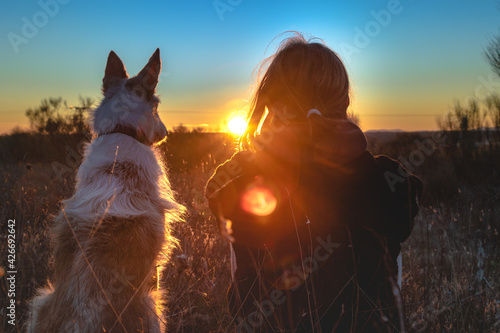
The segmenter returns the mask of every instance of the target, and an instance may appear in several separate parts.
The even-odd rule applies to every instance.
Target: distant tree
[[[69,116],[68,120],[69,128],[70,132],[85,133],[90,133],[90,127],[89,127],[85,113],[92,109],[93,103],[94,105],[94,100],[89,97],[84,98],[81,96],[79,96],[79,105],[75,106],[69,106],[70,109],[74,110],[73,114]]]
[[[484,49],[484,53],[494,73],[500,77],[500,33],[489,40],[489,45]],[[499,8],[500,10],[500,1],[498,1]]]
[[[498,93],[492,93],[480,101],[476,98],[471,98],[467,104],[456,101],[452,110],[443,116],[436,119],[438,127],[443,131],[449,132],[449,139],[453,146],[457,147],[460,146],[462,152],[472,152],[478,142],[487,142],[493,140],[500,141],[500,98]],[[489,45],[483,49],[484,54],[490,65],[494,73],[500,77],[500,34],[489,40]],[[484,113],[481,106],[485,107]],[[490,147],[496,147],[496,145],[490,145]],[[493,132],[491,126],[494,128]]]
[[[469,104],[463,104],[457,100],[452,110],[437,120],[438,127],[442,130],[451,132],[451,137],[454,144],[459,143],[466,148],[470,148],[473,144],[473,143],[481,138],[481,132],[487,125],[486,113],[482,112],[480,105],[477,99],[474,98],[469,100]]]
[[[500,35],[498,35],[491,39],[490,38],[489,44],[484,51],[486,57],[492,69],[495,73],[497,75],[500,77]]]
[[[487,113],[495,130],[496,136],[496,140],[500,141],[500,95],[496,94],[492,94],[486,98]]]
[[[181,123],[177,126],[173,127],[172,132],[175,133],[186,133],[190,132],[188,128]]]
[[[460,131],[464,133],[477,129],[481,128],[484,124],[484,118],[481,114],[480,106],[476,98],[469,101],[469,105],[463,105],[459,100],[455,101],[455,104],[452,110],[443,117],[437,119],[438,126],[443,130]]]
[[[86,122],[85,112],[91,109],[94,102],[91,98],[83,98],[79,96],[79,106],[72,106],[68,107],[67,102],[60,97],[56,98],[43,99],[38,107],[27,109],[25,114],[29,119],[31,127],[39,133],[44,134],[73,133],[89,133],[90,130]],[[65,116],[61,115],[60,111],[63,107],[67,111],[72,109],[73,113]]]
[[[58,112],[63,103],[63,101],[61,97],[57,98],[43,99],[39,107],[32,109],[28,109],[25,114],[28,118],[30,122],[31,127],[40,133],[44,133],[53,134],[57,133],[62,127],[63,120],[61,116]]]
[[[196,127],[192,127],[191,130],[192,133],[207,133],[208,131],[208,127],[204,126],[194,126]]]

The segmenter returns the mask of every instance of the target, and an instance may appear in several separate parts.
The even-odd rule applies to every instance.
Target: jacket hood
[[[330,164],[341,165],[349,163],[362,155],[367,149],[367,141],[365,136],[361,129],[352,121],[344,119],[330,119],[317,114],[311,114],[309,118],[310,126],[310,131],[311,145],[315,162]]]

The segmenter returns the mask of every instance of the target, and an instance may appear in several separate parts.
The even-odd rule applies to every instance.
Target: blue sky
[[[352,110],[360,115],[363,129],[391,129],[418,130],[435,128],[435,117],[444,113],[454,100],[485,93],[488,89],[500,91],[500,79],[493,76],[482,52],[489,38],[500,32],[499,1],[432,1],[428,0],[374,1],[292,1],[230,0],[210,1],[192,0],[170,1],[95,1],[69,0],[16,1],[9,0],[0,3],[0,77],[2,85],[0,92],[0,133],[7,132],[15,125],[28,126],[24,110],[38,105],[42,98],[62,96],[70,104],[77,103],[79,95],[100,99],[100,86],[108,53],[112,49],[122,58],[131,76],[140,70],[157,47],[161,49],[163,71],[158,91],[162,100],[160,114],[168,128],[179,124],[221,126],[230,114],[243,108],[252,91],[252,72],[260,61],[272,54],[277,43],[270,41],[284,31],[295,30],[321,38],[343,58],[350,72],[355,94]],[[26,35],[26,22],[34,25],[37,30]],[[19,43],[11,42],[15,35],[25,39]]]

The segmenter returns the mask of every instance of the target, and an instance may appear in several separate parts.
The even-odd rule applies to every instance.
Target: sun
[[[246,128],[246,118],[244,114],[242,113],[232,114],[228,119],[228,123],[227,125],[230,132],[234,134],[239,135],[243,134]]]

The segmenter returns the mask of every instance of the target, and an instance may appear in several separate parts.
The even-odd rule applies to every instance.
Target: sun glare
[[[229,117],[228,122],[228,128],[231,133],[239,135],[243,134],[246,128],[246,118],[244,114],[243,113],[239,113],[233,115]]]

